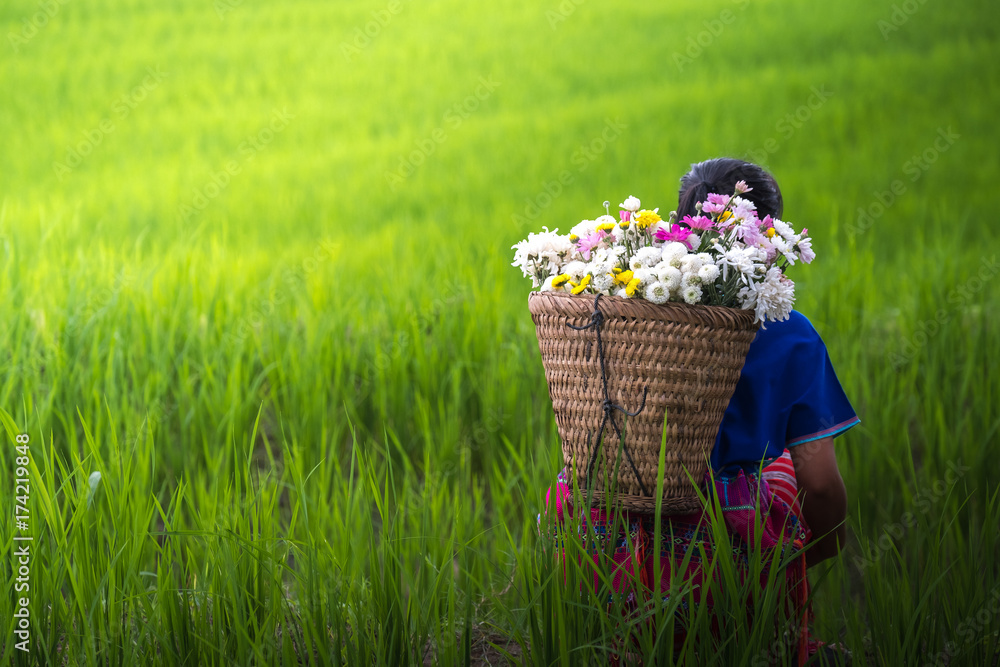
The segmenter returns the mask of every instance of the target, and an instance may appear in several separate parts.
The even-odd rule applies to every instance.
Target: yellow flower
[[[618,271],[615,275],[614,281],[616,285],[627,286],[632,279],[633,281],[633,271],[629,270],[625,271],[618,270]]]
[[[570,274],[562,274],[555,277],[552,282],[552,287],[556,288],[560,287],[564,285],[570,281]]]
[[[591,280],[591,275],[587,274],[580,282],[579,284],[572,288],[571,293],[575,295],[582,293],[586,288],[589,284]]]
[[[765,233],[768,238],[773,238],[776,232],[774,228],[772,227],[767,229]]]
[[[577,235],[573,234],[572,234],[568,237],[571,242],[575,242],[580,239],[579,238]]]
[[[632,278],[626,287],[626,293],[628,297],[633,297],[641,281],[637,278]]]
[[[654,211],[642,210],[634,217],[634,221],[638,229],[645,229],[654,223],[662,221],[662,218]]]
[[[728,210],[724,211],[720,218],[720,221],[725,221],[732,217],[732,212]]]
[[[622,269],[618,267],[614,267],[611,272],[615,275],[617,275],[621,273],[622,271]]]
[[[622,221],[619,225],[621,229],[628,229],[630,222],[628,221]]]
[[[609,232],[613,230],[615,226],[615,223],[602,223],[597,226],[597,231],[602,231]]]

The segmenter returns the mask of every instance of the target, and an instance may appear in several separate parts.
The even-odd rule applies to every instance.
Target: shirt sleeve
[[[789,377],[795,379],[789,383],[790,394],[788,417],[785,435],[785,447],[791,447],[826,437],[836,437],[860,422],[837,377],[826,347],[819,335],[806,318],[802,317],[802,323],[788,359]]]

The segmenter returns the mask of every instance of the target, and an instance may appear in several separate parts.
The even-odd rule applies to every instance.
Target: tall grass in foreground
[[[483,664],[486,657],[536,665],[607,664],[615,656],[626,664],[640,657],[652,664],[715,665],[792,664],[796,619],[789,618],[773,584],[762,591],[754,584],[766,556],[752,549],[748,579],[742,580],[728,554],[728,535],[720,516],[713,521],[718,557],[704,563],[715,574],[708,590],[717,605],[714,617],[676,580],[669,595],[636,602],[612,594],[611,572],[591,567],[593,549],[614,546],[577,538],[579,522],[570,517],[557,540],[551,514],[498,523],[486,519],[482,487],[467,474],[457,486],[424,486],[396,472],[385,442],[353,440],[348,468],[338,472],[333,488],[321,488],[322,467],[307,470],[288,441],[266,445],[267,460],[281,452],[285,466],[253,461],[253,430],[241,441],[234,438],[220,457],[232,473],[195,486],[185,474],[171,491],[154,487],[155,443],[149,435],[103,450],[88,436],[64,459],[44,434],[31,442],[34,555],[31,566],[33,636],[31,656],[22,655],[6,640],[0,658],[9,664],[206,664],[472,664]],[[996,613],[1000,581],[991,563],[1000,546],[995,527],[1000,518],[996,493],[965,523],[957,520],[969,500],[952,488],[916,529],[898,536],[883,554],[866,552],[857,598],[847,590],[831,591],[846,596],[839,639],[854,650],[855,665],[991,664],[1000,648],[1000,614]],[[849,557],[811,576],[820,592],[856,581]],[[513,456],[511,468],[486,475],[488,487],[530,470]],[[2,517],[2,562],[10,564],[14,530],[10,516]],[[0,602],[0,617],[11,619],[14,598],[9,584]],[[21,430],[8,414],[0,412],[8,437]],[[512,500],[497,492],[501,514]],[[674,630],[685,630],[688,640],[674,643]]]

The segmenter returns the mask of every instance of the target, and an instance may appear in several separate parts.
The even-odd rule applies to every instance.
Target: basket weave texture
[[[587,468],[592,456],[593,503],[605,502],[606,486],[614,488],[616,499],[626,509],[651,513],[655,508],[657,464],[664,429],[666,444],[662,510],[665,515],[690,512],[702,507],[692,483],[702,480],[726,409],[734,391],[751,344],[759,326],[752,311],[723,307],[670,303],[659,305],[643,300],[603,296],[596,303],[603,316],[600,326],[609,400],[622,408],[611,412],[619,428],[624,425],[624,454],[611,423],[600,433],[606,406],[596,327],[574,330],[592,324],[596,298],[555,292],[534,292],[529,295],[529,308],[535,327],[566,464],[582,490],[588,488]],[[617,484],[605,484],[613,475],[618,458]],[[624,421],[623,409],[632,413],[640,412]]]

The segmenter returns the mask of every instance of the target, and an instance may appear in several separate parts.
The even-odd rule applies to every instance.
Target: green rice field
[[[527,300],[529,284],[511,264],[511,245],[543,226],[564,230],[633,194],[662,212],[676,207],[678,179],[693,162],[725,154],[764,163],[782,184],[786,218],[815,237],[816,262],[792,269],[799,309],[817,328],[862,423],[835,441],[849,496],[848,542],[841,557],[812,568],[814,635],[849,647],[855,665],[1000,665],[1000,232],[996,223],[1000,32],[993,5],[982,0],[825,3],[548,0],[533,2],[230,0],[4,0],[0,10],[0,407],[5,436],[0,452],[0,665],[559,665],[624,663],[706,665],[794,664],[778,629],[786,620],[778,601],[735,584],[715,592],[724,610],[754,604],[759,623],[730,611],[714,640],[705,610],[693,611],[688,642],[672,644],[681,592],[638,619],[587,586],[580,566],[563,571],[536,517],[563,461]]]

